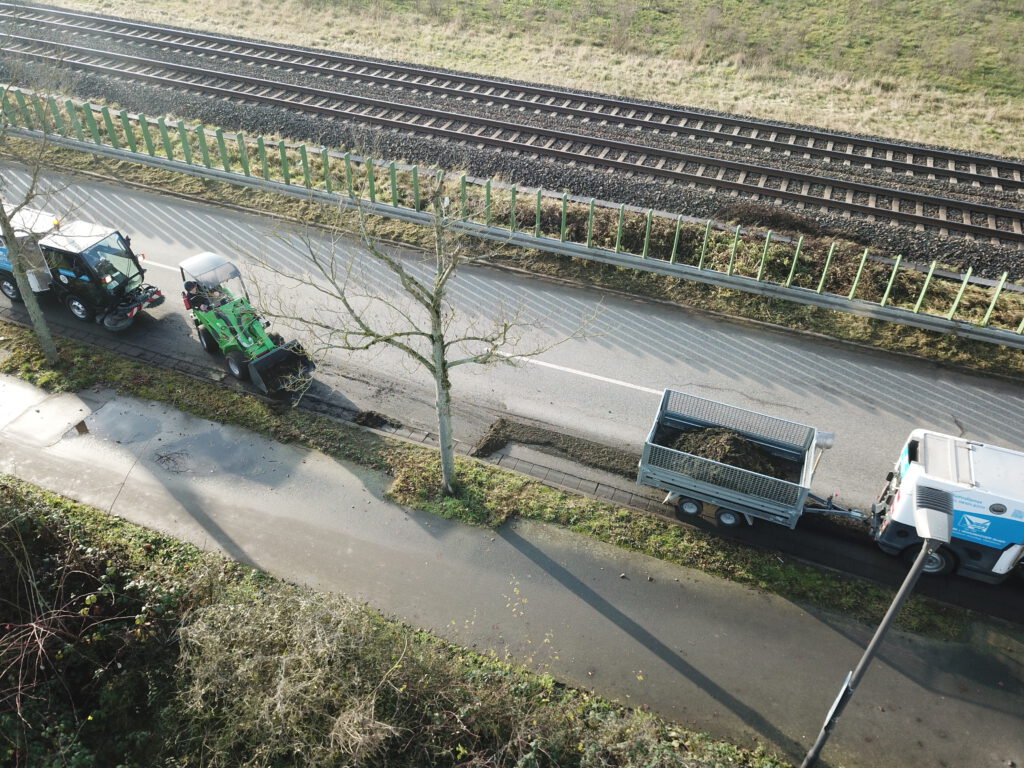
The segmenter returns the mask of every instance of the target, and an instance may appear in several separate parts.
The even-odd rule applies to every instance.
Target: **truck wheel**
[[[220,350],[210,331],[205,327],[199,327],[199,340],[202,347],[209,355],[217,354]]]
[[[0,274],[0,292],[13,302],[18,302],[22,301],[22,297],[21,292],[13,275],[4,274]]]
[[[248,381],[249,375],[248,362],[244,354],[239,351],[235,350],[226,354],[226,365],[229,373],[235,378],[241,381]]]
[[[687,497],[680,497],[676,503],[676,510],[677,516],[681,518],[698,516],[703,512],[703,503],[699,500]]]
[[[957,558],[947,547],[941,547],[926,558],[923,568],[922,573],[929,576],[943,576],[951,574],[957,568]],[[901,553],[904,561],[909,565],[913,563],[921,549],[916,546],[910,546]]]
[[[744,520],[743,516],[738,512],[724,508],[719,508],[714,515],[719,526],[726,528],[738,527]]]
[[[65,305],[74,317],[82,321],[91,321],[94,316],[93,311],[79,299],[72,295],[68,295],[65,300]]]

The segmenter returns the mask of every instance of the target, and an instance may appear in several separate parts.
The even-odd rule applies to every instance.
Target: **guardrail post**
[[[198,125],[195,130],[196,135],[203,161],[206,168],[212,168],[212,163],[207,140],[206,131],[203,125]]]
[[[113,122],[108,107],[104,106],[101,111],[105,127],[110,140],[111,147],[117,150],[121,149],[120,143],[117,138]]]
[[[23,91],[18,90],[14,91],[15,100],[22,117],[25,128],[33,129],[33,123]],[[86,106],[91,114],[91,108],[87,103]]]
[[[280,159],[281,163],[282,175],[284,183],[290,185],[290,172],[289,163],[287,155],[287,149],[283,140],[279,140],[278,145]]]
[[[987,311],[980,324],[983,328],[988,325],[999,297],[1007,281],[1008,276],[1008,272],[1004,272],[997,286]]]
[[[952,320],[959,305],[963,297],[969,282],[973,270],[972,266],[968,268],[953,304],[946,316],[947,320]]]
[[[321,162],[326,192],[333,193],[333,185],[330,170],[330,154],[326,147],[321,149]]]
[[[192,156],[190,139],[188,130],[183,121],[179,120],[177,124],[178,132],[184,156],[185,162],[190,165],[192,164]]]
[[[250,177],[250,166],[247,145],[244,136],[241,132],[237,132],[235,137],[239,152],[239,159],[243,173],[246,177]]]
[[[866,263],[869,254],[869,250],[866,248],[863,254],[852,286],[847,298],[853,300],[860,282]]]
[[[561,201],[561,213],[560,236],[560,241],[564,242],[565,241],[567,226],[567,193],[563,193]]]
[[[817,289],[818,294],[822,293],[832,264],[836,247],[836,243],[833,242],[830,247]]]
[[[375,165],[373,159],[367,158],[365,162],[367,170],[367,175],[369,190],[369,198],[371,202],[376,202],[375,173]]]
[[[897,273],[903,257],[900,253],[897,257],[894,263],[893,267],[886,289],[880,302],[880,306],[884,307],[886,304],[890,295]]]
[[[257,136],[257,151],[264,180],[270,180],[270,173],[269,162],[265,142],[262,136]]]
[[[1020,324],[1019,324],[1017,329],[1016,332],[1018,335],[1024,335],[1024,320],[1023,318]]]
[[[312,189],[312,183],[306,145],[302,143],[299,147],[300,162],[302,167],[305,187],[308,189]]]
[[[418,169],[418,166],[413,166],[412,171],[412,180],[413,192],[414,210],[419,211],[421,207],[421,200]]]
[[[615,247],[615,252],[617,253],[621,252],[621,244],[624,226],[624,222],[625,208],[624,204],[620,204]]]
[[[919,313],[921,307],[933,276],[936,265],[936,260],[933,260],[930,266],[924,283],[918,298],[915,304],[913,312],[916,314]]]
[[[9,91],[4,90],[0,90],[0,108],[8,121],[13,127],[18,125],[16,110],[9,97]],[[68,105],[72,104],[69,100]]]
[[[130,119],[128,113],[124,110],[120,110],[119,116],[128,146],[133,153],[137,153],[138,149],[134,131],[134,127]]]
[[[460,177],[460,214],[462,219],[466,219],[468,215],[468,208],[467,185],[466,175],[463,173]]]
[[[542,197],[542,189],[537,189],[535,219],[535,236],[540,238],[541,234]]]
[[[98,145],[102,145],[102,141],[91,104],[87,103],[83,104],[83,108],[86,124],[93,138],[94,142]],[[21,96],[20,90],[15,96]]]
[[[44,107],[37,94],[32,93],[31,97],[33,108],[40,125],[40,129],[45,133],[49,133],[47,116]]]
[[[592,248],[593,238],[593,233],[595,214],[595,199],[591,198],[589,206],[587,229],[587,235],[586,244],[588,248]]]
[[[803,243],[803,236],[800,236],[795,250],[791,267],[785,286],[786,288],[790,288],[794,279]]]
[[[768,251],[772,234],[770,229],[767,234],[758,271],[756,279],[759,283],[762,280],[764,272]]]
[[[510,195],[510,224],[509,226],[510,232],[515,232],[517,228],[517,187],[513,184]]]
[[[145,151],[152,158],[157,157],[157,146],[153,142],[153,134],[150,133],[150,123],[145,119],[145,115],[138,115],[138,127],[142,134],[142,139],[145,143]]]
[[[59,107],[53,97],[49,97],[47,103],[48,106],[55,125],[55,129],[60,135],[65,136],[67,135],[66,126],[61,116]]]
[[[649,209],[646,219],[646,224],[644,241],[641,258],[645,259],[648,258],[649,251],[650,237],[652,228],[653,214],[653,209]]]
[[[75,131],[77,137],[80,142],[85,140],[83,129],[80,120],[78,119],[77,108],[70,99],[65,102],[65,109],[69,117],[69,120]]]
[[[677,217],[675,232],[669,263],[671,264],[675,264],[676,260],[681,231],[682,216],[680,213]]]
[[[488,179],[485,184],[485,225],[489,227],[491,223],[491,206],[492,202],[491,179]]]
[[[702,270],[705,260],[712,221],[709,219],[706,225],[701,251],[697,267],[698,270]]]
[[[215,129],[215,137],[217,141],[219,151],[223,167],[226,172],[231,172],[230,164],[230,160],[222,128],[219,127]]]
[[[351,165],[351,153],[347,151],[344,155],[347,190],[350,198],[354,198],[353,173]]]
[[[173,161],[175,158],[168,130],[165,121],[165,117],[159,117],[157,122],[161,137],[163,147],[168,160]]]
[[[392,204],[394,208],[399,206],[398,190],[396,165],[394,161],[389,162],[389,174],[391,189]]]
[[[733,275],[735,259],[737,252],[741,228],[738,224],[736,228],[732,245],[730,251],[730,256],[727,271],[727,275]]]

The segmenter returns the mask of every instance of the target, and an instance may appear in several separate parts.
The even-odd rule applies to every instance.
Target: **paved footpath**
[[[191,417],[164,406],[101,392],[49,395],[13,378],[0,377],[0,471],[312,587],[340,592],[467,647],[495,651],[566,682],[633,705],[643,705],[686,726],[748,747],[759,740],[797,762],[814,738],[846,672],[855,665],[872,629],[807,610],[780,599],[540,524],[517,522],[492,531],[471,528],[405,509],[383,498],[388,478],[296,447],[281,445],[242,430]],[[1019,631],[982,631],[968,644],[947,644],[894,634],[889,637],[826,747],[822,764],[855,768],[937,766],[976,768],[1024,766],[1024,641]]]

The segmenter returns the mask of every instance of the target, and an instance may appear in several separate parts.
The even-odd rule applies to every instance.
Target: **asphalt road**
[[[841,503],[865,510],[874,499],[908,431],[922,426],[1024,450],[1024,394],[1016,384],[950,370],[922,361],[581,287],[568,286],[489,268],[473,268],[460,273],[453,293],[464,327],[486,320],[497,310],[520,311],[535,324],[526,335],[524,346],[548,344],[576,330],[581,318],[593,317],[582,338],[570,340],[518,366],[467,366],[455,370],[456,436],[473,443],[499,415],[530,421],[639,453],[663,389],[669,387],[837,432],[837,445],[822,458],[813,488],[820,495],[836,494]],[[201,351],[177,295],[180,290],[179,261],[201,251],[212,250],[242,262],[263,258],[283,270],[306,271],[308,248],[352,254],[360,251],[351,242],[331,242],[320,231],[299,232],[273,219],[102,182],[79,179],[56,190],[42,208],[114,226],[131,235],[135,251],[147,254],[148,279],[164,289],[170,300],[118,339],[202,366],[217,364]],[[334,353],[316,372],[320,388],[337,403],[356,410],[374,410],[429,429],[434,422],[432,385],[426,374],[396,353]],[[791,532],[765,525],[738,534],[789,549],[822,548],[812,531],[797,540]],[[995,613],[1009,617],[1023,613],[1024,588],[1009,582],[984,599],[1000,604]],[[313,293],[276,278],[260,287],[309,308]],[[882,580],[897,579],[900,566],[867,543],[855,556],[886,571]],[[946,584],[968,606],[981,585],[963,585],[955,578]],[[48,311],[56,321],[74,323],[58,306]],[[3,173],[16,187],[20,178],[8,168]],[[102,328],[88,326],[98,338],[106,335]],[[368,280],[379,280],[371,265]]]

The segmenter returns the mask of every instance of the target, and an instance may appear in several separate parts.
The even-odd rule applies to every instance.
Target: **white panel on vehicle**
[[[964,485],[973,485],[974,481],[970,453],[970,445],[965,441],[946,435],[926,432],[921,442],[920,459],[927,475],[948,482]]]
[[[975,480],[982,490],[1007,498],[1017,500],[1018,505],[1024,498],[1024,453],[990,445],[980,445],[976,447]]]

